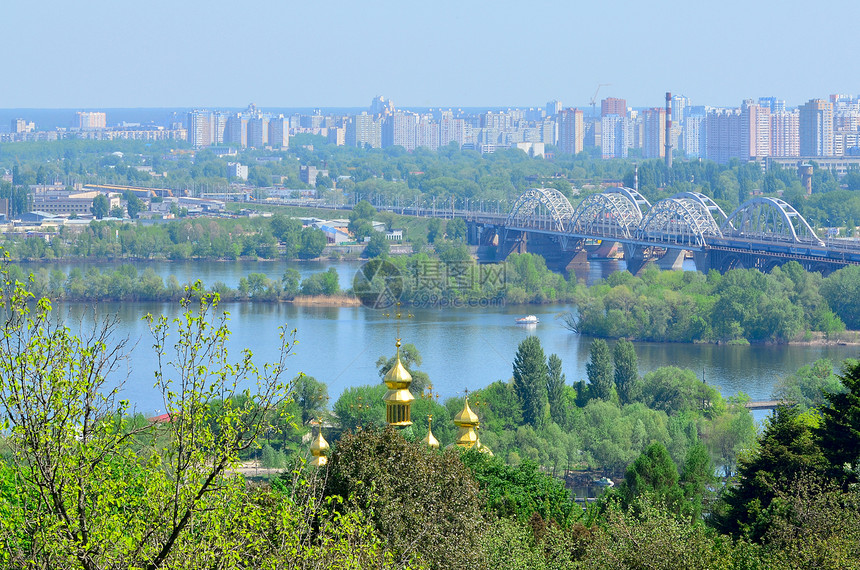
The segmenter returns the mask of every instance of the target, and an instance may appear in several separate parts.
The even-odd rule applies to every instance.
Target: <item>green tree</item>
[[[535,336],[529,336],[519,344],[513,365],[513,384],[522,408],[524,422],[533,426],[542,426],[545,415],[545,409],[548,405],[546,388],[548,379],[548,369],[544,352],[539,339]]]
[[[312,227],[302,228],[301,235],[301,245],[298,250],[298,256],[302,259],[313,259],[319,257],[324,250],[327,242],[324,231]]]
[[[414,369],[422,365],[422,358],[420,353],[414,344],[406,343],[400,347],[399,352],[401,363],[405,367],[412,377],[412,383],[409,390],[416,394],[421,394],[429,384],[429,376],[425,373]],[[381,356],[376,361],[380,378],[383,378],[394,365],[396,361],[396,356],[389,357]]]
[[[820,449],[816,443],[813,430],[818,421],[817,417],[809,413],[801,414],[793,408],[778,407],[770,418],[759,440],[759,449],[750,456],[741,458],[737,483],[725,489],[714,521],[722,531],[745,536],[754,540],[760,540],[768,530],[770,521],[766,511],[782,486],[790,484],[796,478],[807,473],[822,473],[826,465],[826,461]]]
[[[330,267],[327,271],[313,274],[304,279],[301,284],[301,293],[304,295],[334,295],[340,292],[339,278],[337,271],[334,267]]]
[[[526,461],[517,466],[510,466],[497,457],[492,457],[478,451],[470,451],[462,455],[463,462],[470,468],[486,497],[484,501],[485,508],[499,517],[514,517],[525,523],[536,513],[547,522],[552,521],[560,525],[567,526],[577,519],[579,510],[562,480],[541,472],[536,462]]]
[[[378,212],[370,203],[365,200],[361,200],[353,209],[349,215],[348,231],[354,235],[359,242],[364,236],[371,235],[373,217]]]
[[[615,385],[621,405],[631,403],[637,399],[639,390],[638,361],[635,349],[632,343],[625,339],[619,339],[613,349],[614,371],[614,377]]]
[[[298,406],[301,414],[300,419],[303,425],[308,423],[312,419],[319,415],[326,410],[329,397],[327,387],[324,383],[317,381],[314,377],[300,374],[292,380],[291,386],[290,397]]]
[[[566,381],[565,376],[562,370],[562,359],[555,354],[549,356],[547,363],[547,380],[546,391],[550,410],[550,414],[553,420],[560,425],[564,424],[565,413],[567,405],[565,394]]]
[[[112,338],[116,321],[103,321],[81,338],[52,319],[50,302],[43,298],[31,307],[32,295],[14,281],[3,278],[2,302],[5,335],[0,344],[0,410],[7,427],[5,443],[12,459],[1,463],[11,469],[26,498],[16,504],[11,519],[23,522],[23,535],[8,534],[9,527],[0,524],[3,542],[22,567],[78,567],[88,569],[112,567],[157,568],[176,565],[192,551],[202,558],[216,554],[218,547],[205,539],[219,531],[232,506],[242,501],[244,482],[233,473],[242,454],[267,427],[267,417],[286,398],[287,388],[280,380],[292,340],[281,334],[281,360],[260,370],[247,350],[237,362],[228,361],[226,315],[217,312],[218,298],[191,287],[182,302],[183,314],[174,321],[147,315],[156,349],[156,386],[162,391],[168,422],[155,423],[127,414],[128,402],[120,399],[118,386],[108,377],[116,368],[126,344]],[[244,391],[238,383],[251,378],[258,391]]]
[[[132,192],[126,192],[125,197],[127,202],[126,207],[127,212],[130,219],[136,219],[143,208],[143,202],[137,195]]]
[[[433,218],[428,222],[427,243],[434,243],[439,235],[441,231],[441,221],[437,218]]]
[[[822,420],[820,426],[816,431],[824,455],[839,476],[847,478],[852,481],[856,481],[860,472],[860,361],[847,361],[840,377],[844,390],[839,392],[824,392],[829,404],[820,410]]]
[[[665,503],[672,510],[676,512],[680,507],[681,490],[678,486],[679,475],[676,467],[664,445],[658,442],[648,446],[627,469],[624,482],[618,491],[627,505],[633,504],[638,497],[645,495],[656,501]]]
[[[824,358],[817,360],[810,365],[805,365],[789,376],[778,379],[773,389],[773,397],[778,400],[795,405],[802,411],[811,407],[820,408],[826,405],[825,393],[838,394],[844,392],[845,388],[838,375],[834,373],[833,363],[828,359]]]
[[[590,387],[591,398],[609,401],[613,400],[613,371],[611,354],[607,344],[603,339],[595,339],[590,346],[590,358],[588,363],[586,363],[586,369]]]
[[[362,253],[362,257],[368,258],[387,257],[389,250],[389,244],[383,232],[373,231],[370,237],[370,240]]]
[[[300,286],[301,276],[298,270],[294,268],[287,268],[281,280],[282,285],[282,289],[286,298],[291,299],[300,293]]]
[[[93,199],[93,204],[91,208],[91,212],[96,219],[102,219],[108,215],[110,207],[110,201],[105,195],[100,194]]]
[[[367,510],[379,535],[401,561],[418,555],[433,568],[457,568],[474,567],[480,560],[483,523],[481,514],[478,485],[468,468],[462,463],[457,448],[439,452],[428,449],[423,444],[409,442],[397,431],[389,427],[385,429],[364,428],[359,432],[344,435],[335,448],[329,463],[325,485],[325,496],[353,497],[361,507]]]
[[[446,229],[447,238],[454,241],[463,241],[466,239],[467,229],[465,221],[460,218],[453,218],[447,222]]]

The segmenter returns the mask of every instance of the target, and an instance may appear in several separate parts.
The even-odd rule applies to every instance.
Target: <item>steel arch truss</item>
[[[612,238],[631,239],[643,215],[635,200],[630,197],[625,193],[617,191],[611,191],[590,195],[579,204],[568,227],[568,231],[573,234],[587,236],[598,236],[604,239]]]
[[[640,224],[637,233],[637,239],[664,243],[668,246],[693,247],[699,248],[706,245],[706,236],[722,237],[721,231],[705,202],[694,196],[692,197],[674,197],[661,200],[654,205]]]
[[[671,196],[671,198],[680,199],[690,199],[697,202],[707,209],[718,226],[724,223],[729,218],[718,204],[717,204],[708,196],[699,192],[682,192]]]
[[[806,220],[789,204],[781,199],[768,197],[756,197],[744,203],[731,213],[723,224],[721,229],[727,235],[758,240],[825,245],[817,236]]]
[[[520,195],[509,214],[506,223],[507,227],[533,228],[538,227],[551,231],[564,232],[568,221],[573,216],[574,210],[567,198],[558,190],[551,188],[533,188]]]
[[[640,212],[640,221],[647,213],[653,205],[640,193],[637,190],[625,187],[615,187],[607,190],[603,193],[617,193],[626,197],[637,206]]]

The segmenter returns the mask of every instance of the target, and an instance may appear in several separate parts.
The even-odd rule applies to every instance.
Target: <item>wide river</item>
[[[538,335],[547,354],[556,353],[561,357],[568,383],[585,378],[590,340],[565,329],[557,315],[572,309],[566,305],[538,306],[507,306],[424,308],[411,311],[411,316],[400,321],[400,337],[416,346],[424,359],[419,369],[427,373],[436,391],[444,398],[484,387],[494,381],[510,379],[517,345],[529,335]],[[303,372],[327,384],[332,401],[347,387],[379,382],[376,359],[393,354],[398,324],[383,311],[359,307],[311,307],[280,303],[230,303],[222,306],[230,312],[231,341],[229,347],[232,360],[238,359],[241,348],[251,348],[258,363],[276,359],[279,325],[296,330],[297,345],[288,361],[290,375]],[[689,368],[728,397],[742,390],[754,399],[768,399],[776,380],[823,356],[836,361],[858,356],[859,348],[842,346],[725,346],[657,343],[635,343],[642,375],[665,364]],[[175,304],[149,303],[100,303],[97,308],[101,314],[117,313],[119,320],[118,334],[136,343],[126,364],[113,380],[126,379],[124,394],[139,411],[156,414],[163,406],[159,393],[154,388],[152,339],[143,316],[149,313],[176,316],[179,311]],[[234,288],[242,277],[252,272],[264,272],[271,278],[281,278],[286,267],[296,267],[304,276],[333,266],[338,270],[342,286],[349,287],[359,262],[344,261],[327,263],[239,262],[135,263],[140,271],[149,266],[164,277],[174,273],[181,283],[200,278],[207,285],[219,280]],[[591,282],[623,266],[622,262],[593,262],[579,275]],[[91,314],[92,306],[73,304],[56,307],[75,324],[82,316]],[[541,323],[534,327],[517,326],[513,319],[528,313],[538,316]],[[72,265],[56,265],[67,273]]]

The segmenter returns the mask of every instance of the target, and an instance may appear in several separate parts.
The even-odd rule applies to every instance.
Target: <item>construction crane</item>
[[[596,104],[597,96],[601,88],[607,86],[611,86],[611,84],[607,84],[601,83],[597,87],[592,97],[591,98],[590,103],[592,107],[592,117],[596,117]]]

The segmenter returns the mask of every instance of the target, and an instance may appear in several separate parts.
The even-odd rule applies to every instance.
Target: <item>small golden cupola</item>
[[[402,363],[400,357],[400,350],[401,342],[399,337],[396,342],[397,351],[394,364],[384,377],[383,381],[389,389],[383,399],[386,406],[386,421],[390,426],[403,427],[412,425],[411,416],[411,403],[415,399],[409,390],[412,380],[411,375]]]
[[[310,464],[316,467],[321,467],[326,465],[328,460],[326,455],[330,448],[329,444],[324,438],[322,434],[322,423],[320,420],[318,434],[311,444],[310,450],[313,458],[310,462]]]
[[[428,432],[422,442],[429,447],[435,449],[439,449],[440,445],[439,441],[435,437],[432,432],[432,413],[428,417]]]
[[[469,405],[468,396],[466,396],[463,410],[454,417],[453,422],[459,429],[454,445],[467,449],[475,448],[482,452],[492,455],[491,451],[480,443],[477,431],[479,424],[479,418],[471,409]]]

